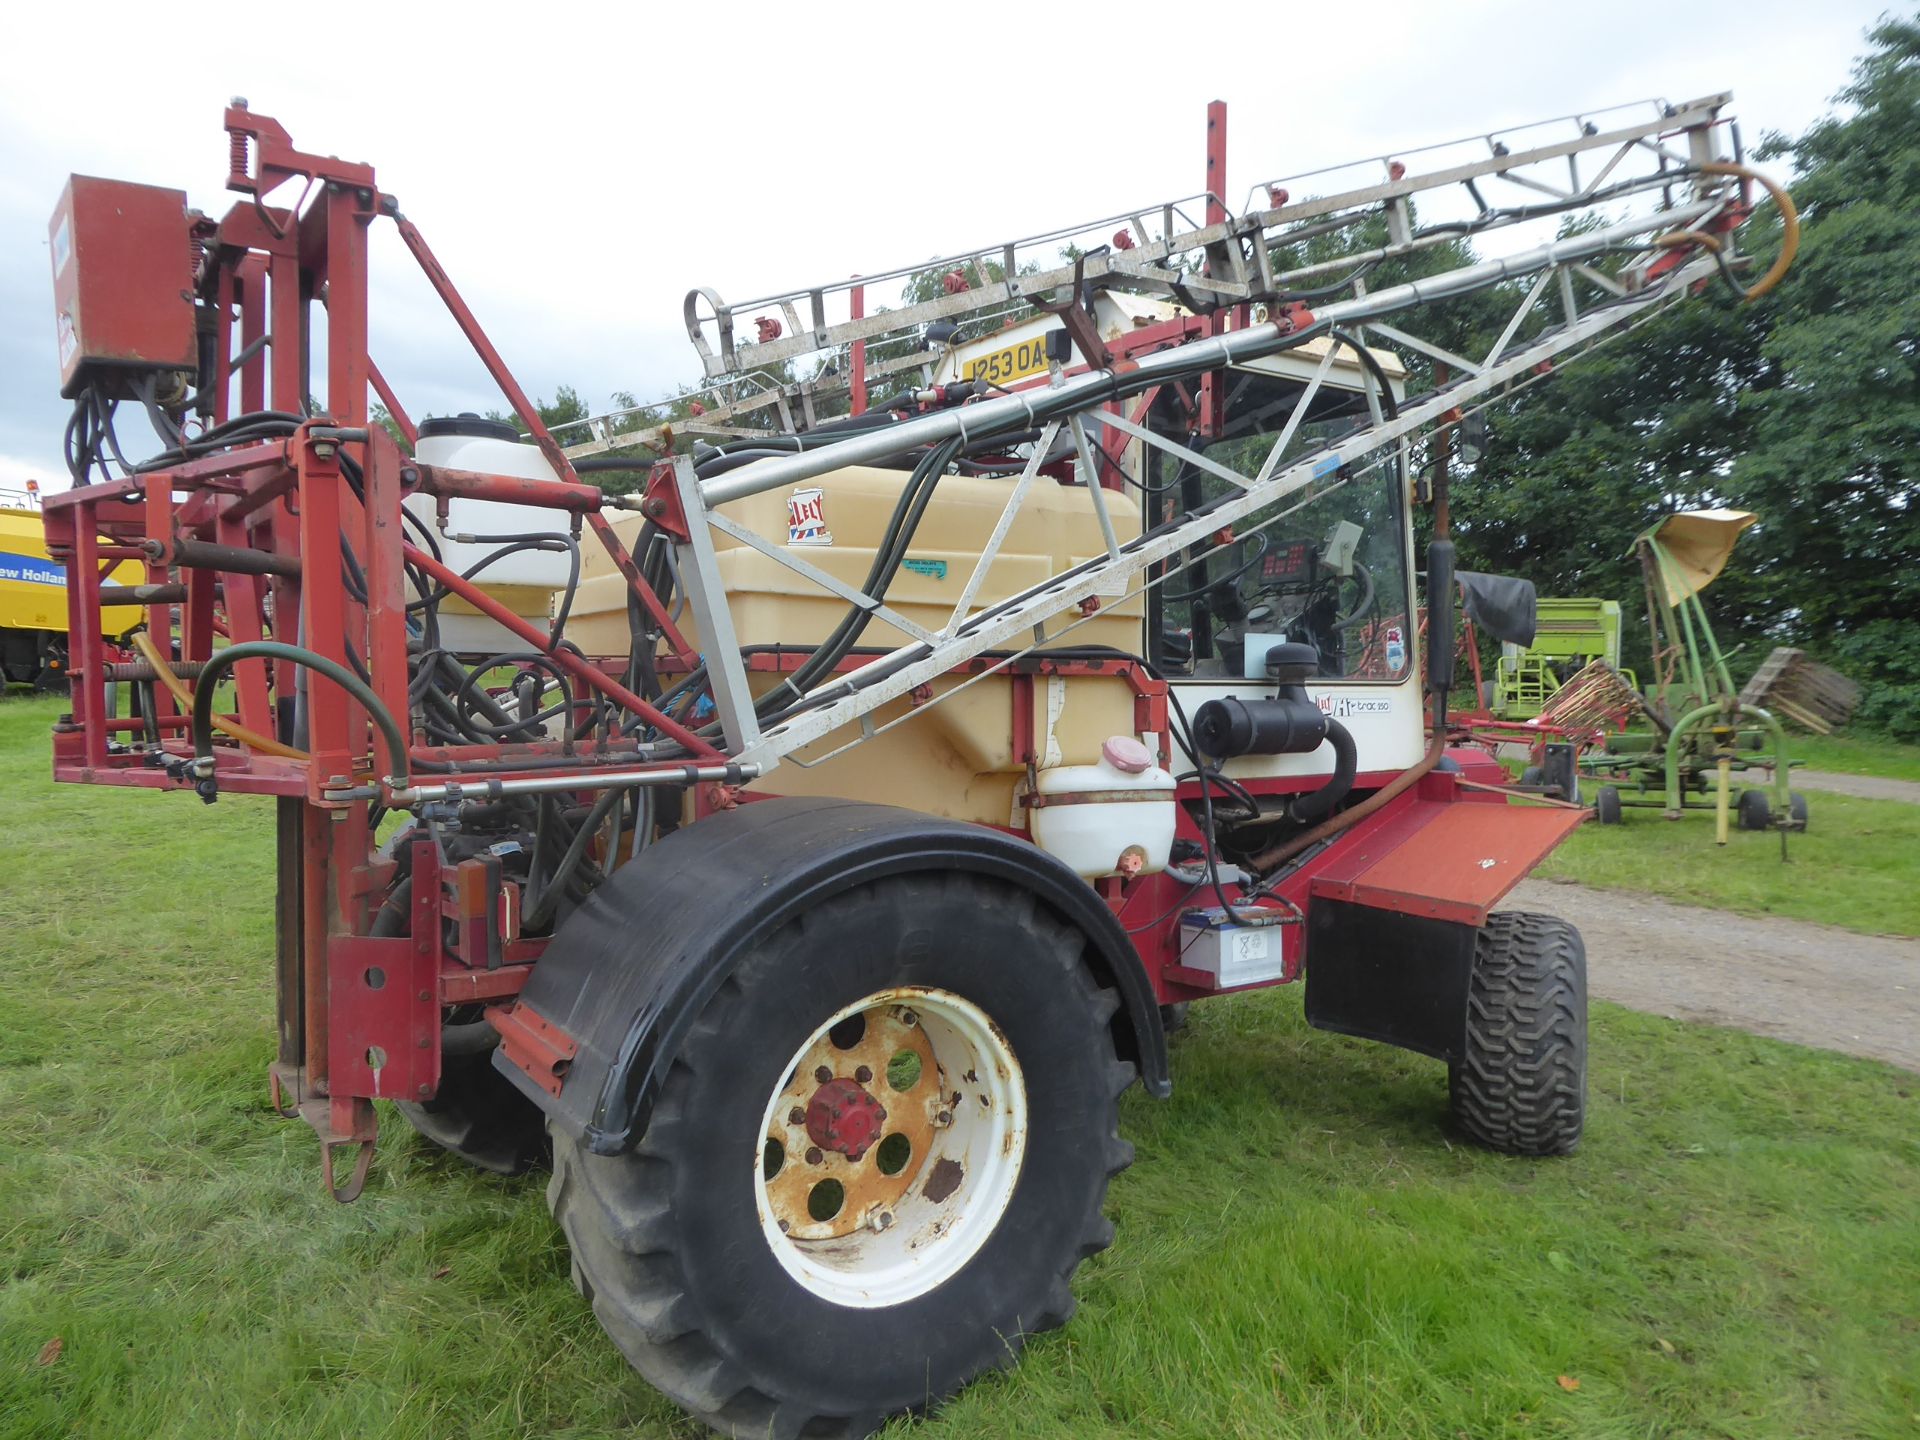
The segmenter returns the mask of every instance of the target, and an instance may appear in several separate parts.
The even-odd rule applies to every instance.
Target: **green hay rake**
[[[1634,546],[1642,568],[1653,651],[1652,682],[1643,697],[1648,727],[1612,737],[1605,749],[1581,757],[1582,772],[1602,782],[1594,800],[1596,818],[1603,824],[1619,823],[1625,806],[1659,807],[1667,819],[1679,819],[1687,810],[1711,808],[1716,814],[1716,843],[1726,845],[1735,810],[1733,775],[1772,766],[1770,781],[1741,791],[1736,810],[1742,830],[1779,829],[1784,853],[1786,830],[1806,828],[1808,813],[1804,798],[1791,790],[1785,732],[1771,712],[1742,700],[1699,595],[1722,571],[1741,533],[1758,518],[1745,511],[1701,510],[1668,515],[1637,538]]]

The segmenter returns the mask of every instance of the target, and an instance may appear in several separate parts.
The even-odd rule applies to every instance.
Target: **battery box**
[[[197,370],[192,247],[185,191],[76,175],[71,176],[49,225],[62,395],[70,399],[91,384],[110,397],[129,397],[149,375]]]
[[[1214,907],[1186,912],[1181,920],[1179,965],[1211,976],[1214,988],[1222,990],[1285,979],[1289,973],[1287,945],[1299,946],[1298,926],[1282,924],[1251,926],[1238,924],[1223,908]]]

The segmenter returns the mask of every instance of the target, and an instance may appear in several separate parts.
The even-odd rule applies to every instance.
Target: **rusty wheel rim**
[[[867,1308],[903,1303],[942,1284],[968,1262],[998,1226],[1017,1183],[1026,1144],[1027,1104],[1023,1074],[1003,1034],[979,1008],[954,992],[903,986],[875,993],[831,1015],[794,1054],[766,1109],[753,1171],[758,1213],[767,1242],[785,1270],[813,1294],[836,1303]]]

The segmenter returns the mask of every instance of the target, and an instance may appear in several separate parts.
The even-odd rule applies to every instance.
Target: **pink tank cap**
[[[1125,774],[1141,774],[1153,765],[1153,755],[1142,742],[1132,736],[1114,735],[1103,741],[1102,756],[1107,762]]]

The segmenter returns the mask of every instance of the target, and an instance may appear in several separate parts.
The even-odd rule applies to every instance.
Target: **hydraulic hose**
[[[1774,201],[1782,217],[1782,234],[1780,250],[1769,270],[1750,287],[1741,287],[1722,259],[1721,273],[1747,304],[1757,300],[1775,288],[1788,271],[1797,255],[1800,241],[1800,224],[1797,209],[1786,189],[1765,175],[1742,164],[1731,162],[1709,162],[1697,167],[1701,173],[1730,176],[1761,185]],[[1654,236],[1652,243],[1662,249],[1696,245],[1719,259],[1724,247],[1719,238],[1711,233],[1692,229],[1682,229]]]
[[[530,875],[522,918],[522,928],[536,928],[550,918],[569,881],[582,863],[594,834],[626,796],[623,789],[611,788],[602,792],[578,827],[568,848],[556,866],[553,874],[536,887]]]
[[[1745,292],[1745,299],[1750,302],[1760,298],[1774,289],[1790,268],[1797,254],[1800,241],[1800,224],[1796,207],[1784,187],[1766,176],[1744,165],[1732,162],[1708,162],[1699,167],[1704,173],[1728,175],[1757,183],[1766,189],[1780,211],[1783,226],[1780,250],[1769,270]]]
[[[306,760],[310,758],[307,752],[285,744],[242,725],[233,717],[213,715],[210,724],[222,733],[260,752],[289,759]],[[138,630],[132,637],[132,643],[153,668],[157,677],[184,709],[191,710],[195,703],[195,696],[173,670],[146,632]]]
[[[241,660],[256,658],[287,661],[313,671],[339,685],[365,708],[380,732],[388,753],[388,774],[401,787],[411,783],[407,742],[395,719],[369,685],[349,669],[316,652],[277,641],[249,641],[216,651],[203,667],[193,695],[192,729],[196,759],[207,762],[213,761],[213,701],[217,679]]]

